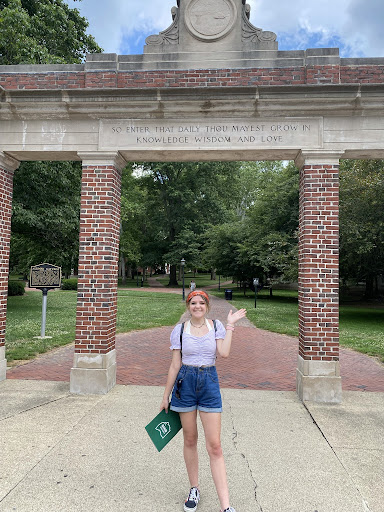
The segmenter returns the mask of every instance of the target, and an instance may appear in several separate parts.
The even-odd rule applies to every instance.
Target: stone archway
[[[282,159],[295,161],[301,172],[300,197],[299,297],[300,323],[297,387],[301,399],[330,402],[341,402],[341,381],[339,369],[338,316],[338,167],[340,158],[384,158],[384,59],[340,59],[337,49],[321,49],[279,53],[275,34],[253,27],[249,21],[249,8],[243,0],[180,0],[172,11],[173,22],[167,30],[149,38],[142,56],[90,55],[84,65],[26,66],[0,66],[1,105],[0,114],[1,247],[0,255],[0,379],[5,378],[6,365],[4,343],[13,173],[21,160],[80,160],[83,164],[78,297],[75,358],[71,376],[71,390],[75,393],[106,393],[114,386],[116,377],[115,336],[121,169],[129,161],[248,160]],[[198,21],[197,14],[210,17],[219,9],[226,13],[215,25]]]

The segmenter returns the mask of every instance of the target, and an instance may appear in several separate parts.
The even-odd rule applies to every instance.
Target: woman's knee
[[[216,441],[206,443],[206,447],[208,454],[210,458],[220,458],[223,456],[223,452],[220,440]]]
[[[198,433],[196,432],[184,432],[184,446],[187,448],[193,448],[197,446],[198,438]]]

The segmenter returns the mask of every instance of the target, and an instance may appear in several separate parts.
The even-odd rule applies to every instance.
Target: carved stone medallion
[[[222,38],[231,31],[236,21],[237,15],[237,9],[233,0],[192,0],[187,9],[185,15],[185,23],[187,28],[192,35],[198,39],[205,41],[215,41]]]

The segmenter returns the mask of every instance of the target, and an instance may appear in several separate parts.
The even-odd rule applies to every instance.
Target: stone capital
[[[83,166],[113,166],[120,171],[124,169],[127,164],[126,160],[123,158],[119,152],[78,152],[78,156],[81,158]]]
[[[301,150],[297,155],[295,159],[295,163],[298,168],[301,169],[306,165],[339,165],[340,158],[342,158],[345,152],[341,150],[330,151],[318,150]]]
[[[0,168],[4,169],[8,171],[13,172],[20,166],[20,161],[19,161],[8,155],[6,153],[0,152]]]

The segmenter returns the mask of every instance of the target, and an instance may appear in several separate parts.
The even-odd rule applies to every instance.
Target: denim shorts
[[[217,372],[215,366],[205,367],[199,367],[182,365],[176,379],[172,394],[170,409],[177,412],[188,412],[196,410],[204,412],[222,412],[222,402]]]

